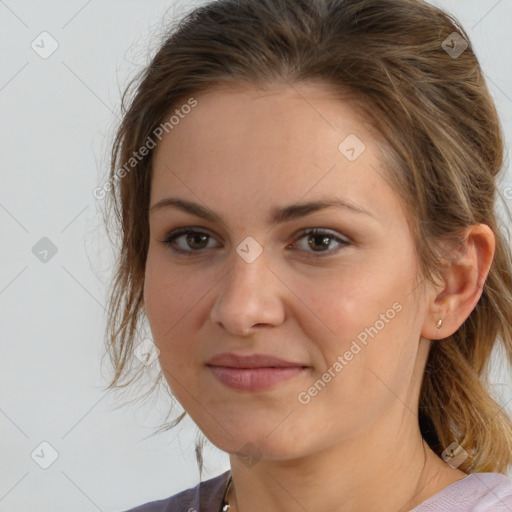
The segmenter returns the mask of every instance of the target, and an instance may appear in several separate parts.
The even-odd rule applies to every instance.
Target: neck
[[[396,512],[407,512],[448,485],[466,476],[463,472],[451,468],[432,452],[421,437],[419,429],[401,429],[398,435],[386,438],[366,432],[360,436],[299,459],[279,460],[262,459],[250,467],[235,455],[230,456],[232,479],[232,485],[228,496],[229,512],[254,512],[264,510],[270,512],[302,512],[306,510],[322,510],[326,512],[357,512],[361,511]]]

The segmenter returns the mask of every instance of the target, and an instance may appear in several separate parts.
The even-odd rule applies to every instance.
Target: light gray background
[[[115,409],[121,398],[104,391],[109,360],[101,364],[105,315],[105,285],[109,276],[112,253],[101,226],[97,201],[91,191],[103,182],[108,166],[108,149],[119,112],[120,93],[131,76],[147,62],[164,24],[192,6],[192,2],[125,0],[22,1],[0,0],[0,39],[2,49],[0,71],[1,151],[0,224],[2,245],[0,271],[0,386],[0,512],[118,511],[170,495],[197,484],[199,478],[193,449],[196,430],[190,421],[167,434],[145,439],[166,414],[166,396],[157,396],[152,402]],[[484,69],[506,133],[507,147],[512,139],[511,0],[456,0],[434,2],[455,14],[468,31]],[[511,413],[512,387],[508,368],[495,366],[492,376],[497,399]],[[206,448],[205,480],[229,468],[227,455],[212,447]],[[48,469],[42,469],[30,456],[46,440],[60,455]],[[44,60],[30,45],[45,30],[59,43],[56,51]],[[44,264],[31,250],[45,236],[57,247],[57,253]],[[509,172],[501,188],[512,208],[512,180]]]

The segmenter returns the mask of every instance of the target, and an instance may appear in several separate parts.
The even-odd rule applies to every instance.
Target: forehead
[[[245,153],[262,146],[266,149],[279,148],[282,155],[289,149],[298,154],[297,142],[308,142],[306,149],[312,159],[320,152],[337,154],[339,142],[347,135],[356,131],[361,139],[375,138],[376,134],[371,132],[371,126],[364,121],[361,112],[357,111],[354,102],[340,100],[327,85],[320,82],[305,82],[292,85],[278,85],[261,87],[239,84],[217,86],[195,96],[198,105],[180,120],[156,150],[156,159],[166,146],[179,147],[193,152],[193,157],[200,158],[206,150],[215,147],[223,147],[233,152],[243,144]]]
[[[256,207],[269,201],[274,204],[295,202],[302,198],[313,199],[328,191],[331,196],[337,192],[355,202],[379,210],[379,202],[369,196],[380,190],[382,210],[388,207],[398,198],[381,198],[386,193],[395,195],[382,178],[383,166],[378,148],[381,142],[376,134],[354,106],[338,97],[325,85],[316,83],[304,83],[263,89],[245,86],[232,86],[212,89],[194,96],[198,105],[181,118],[179,123],[164,135],[153,154],[152,205],[170,193],[183,195],[192,200],[202,199],[213,206],[235,203]]]

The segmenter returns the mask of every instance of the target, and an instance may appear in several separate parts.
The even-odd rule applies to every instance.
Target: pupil
[[[188,235],[187,240],[190,246],[194,247],[194,243],[197,238],[202,238],[204,242],[205,241],[208,235],[191,233],[191,234]],[[200,246],[200,241],[199,244]]]
[[[315,248],[311,242],[312,238],[315,242],[314,242],[316,245],[317,240],[321,240],[320,245],[325,248],[329,246],[330,237],[326,235],[313,235],[310,239],[309,246],[314,249]]]

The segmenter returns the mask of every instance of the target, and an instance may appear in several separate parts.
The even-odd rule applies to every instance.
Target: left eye
[[[334,234],[327,231],[315,228],[303,232],[298,240],[306,239],[308,248],[314,249],[312,252],[321,257],[320,253],[328,253],[330,254],[334,251],[328,248],[333,240],[337,242],[339,247],[347,246],[351,243],[347,240],[343,239]]]
[[[168,246],[176,254],[192,255],[198,253],[207,248],[208,243],[213,237],[208,233],[198,230],[190,228],[183,228],[177,230],[169,235],[162,243]],[[334,241],[341,247],[351,245],[348,240],[340,238],[336,234],[317,228],[312,228],[301,233],[301,234],[291,246],[297,245],[297,241],[307,239],[307,245],[312,251],[305,249],[298,249],[307,252],[313,252],[312,257],[322,256],[324,255],[319,253],[331,253],[335,251],[329,248],[330,244]],[[185,241],[183,245],[179,246],[176,242],[183,237]]]

